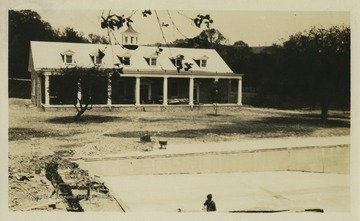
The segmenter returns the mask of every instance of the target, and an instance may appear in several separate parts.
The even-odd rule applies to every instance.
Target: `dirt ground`
[[[55,112],[45,112],[32,106],[30,100],[18,99],[9,99],[8,157],[9,161],[9,210],[14,211],[33,210],[64,211],[69,210],[69,205],[65,203],[63,199],[49,199],[49,195],[53,192],[57,174],[61,176],[61,181],[77,187],[85,187],[90,188],[90,199],[86,198],[79,201],[83,211],[122,211],[106,187],[102,186],[102,182],[99,178],[90,176],[88,171],[84,171],[69,159],[90,156],[101,156],[136,151],[144,151],[159,147],[157,140],[165,140],[169,143],[181,143],[239,141],[244,139],[301,136],[306,137],[313,136],[320,137],[350,135],[350,113],[345,111],[331,111],[328,123],[325,125],[320,123],[319,117],[320,111],[299,110],[293,111],[245,107],[236,112],[225,112],[219,109],[218,116],[200,111],[178,112],[108,112],[92,110],[85,113],[79,122],[73,122],[75,111]],[[148,133],[155,142],[147,143],[140,142],[140,137]],[[80,196],[84,194],[85,190],[73,189],[73,196]],[[49,167],[56,165],[56,176],[47,172]]]

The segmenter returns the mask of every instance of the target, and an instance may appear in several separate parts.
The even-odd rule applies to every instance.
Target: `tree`
[[[29,57],[30,41],[50,41],[54,40],[55,36],[54,31],[51,26],[48,22],[43,21],[38,13],[30,10],[19,10],[21,11],[10,10],[9,13],[9,77],[30,78],[30,76],[28,73],[28,63]]]
[[[245,42],[239,41],[233,45],[229,45],[215,44],[213,48],[215,49],[224,60],[234,73],[246,73],[247,77],[244,80],[244,85],[248,87],[248,75],[249,77],[251,71],[250,66],[250,59],[252,55],[253,54],[251,49]],[[241,42],[241,44],[238,43]]]
[[[205,29],[198,35],[193,38],[179,39],[178,39],[173,42],[169,44],[175,47],[196,48],[214,48],[215,45],[219,45],[224,44],[227,40],[218,29]]]
[[[211,45],[215,44],[224,44],[226,41],[227,40],[219,30],[215,29],[211,28],[213,29],[206,29],[199,34],[198,38],[205,40]]]
[[[238,41],[236,41],[233,45],[237,47],[245,48],[249,48],[248,44],[247,44],[244,42],[240,40]]]
[[[208,97],[210,101],[214,104],[215,114],[216,115],[217,115],[218,105],[222,100],[224,96],[224,92],[219,82],[220,81],[215,81],[214,83],[210,85],[209,91],[210,91],[209,97]]]
[[[57,31],[58,35],[57,41],[64,42],[82,43],[90,43],[90,41],[84,37],[83,33],[80,33],[75,30],[74,29],[70,27],[66,27],[63,31]]]
[[[94,90],[97,83],[104,77],[109,77],[109,75],[113,75],[115,77],[119,72],[112,70],[105,69],[101,69],[98,67],[87,68],[77,67],[72,67],[70,68],[64,68],[60,70],[62,77],[63,82],[69,86],[67,89],[66,93],[70,93],[73,100],[73,104],[78,113],[77,114],[74,119],[75,121],[79,120],[82,115],[88,110],[92,110],[92,102],[95,95],[96,97],[96,90]]]
[[[84,37],[82,33],[79,33],[72,28],[67,27],[64,31],[54,30],[48,22],[42,20],[40,15],[37,12],[29,10],[19,10],[21,11],[10,10],[9,13],[9,77],[30,78],[28,71],[28,66],[30,46],[30,41],[51,41],[74,42],[88,43],[89,41]]]
[[[224,60],[234,73],[246,73],[247,76],[244,80],[244,86],[251,86],[251,81],[248,79],[254,79],[250,77],[251,73],[251,65],[250,60],[253,53],[250,47],[246,43],[242,41],[238,41],[233,44],[235,45],[223,45],[227,40],[221,33],[218,29],[206,29],[197,36],[193,38],[182,39],[178,39],[170,44],[175,47],[196,48],[210,48],[215,49]]]
[[[109,42],[107,38],[103,36],[97,35],[92,33],[88,35],[88,40],[89,38],[90,43],[95,44],[109,44]]]
[[[321,119],[324,124],[327,121],[329,109],[331,105],[336,106],[349,107],[350,103],[350,28],[334,26],[328,29],[320,28],[313,28],[307,32],[303,33],[299,33],[291,36],[289,40],[285,42],[283,46],[284,50],[284,66],[287,73],[288,71],[288,79],[292,86],[290,91],[297,97],[313,104],[318,103],[321,108]]]

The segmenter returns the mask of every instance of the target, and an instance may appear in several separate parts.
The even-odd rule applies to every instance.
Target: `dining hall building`
[[[46,109],[73,107],[73,97],[68,92],[68,84],[62,80],[61,70],[65,68],[78,67],[88,68],[95,67],[102,68],[109,71],[109,75],[98,81],[93,89],[96,92],[92,98],[92,106],[113,109],[129,108],[133,109],[146,108],[150,107],[164,109],[188,108],[214,106],[210,94],[215,81],[221,86],[222,98],[218,105],[230,107],[242,107],[242,80],[243,74],[234,73],[214,49],[183,48],[171,47],[139,46],[138,41],[139,34],[130,26],[122,35],[122,45],[118,44],[113,45],[81,43],[47,42],[34,41],[30,42],[29,71],[31,75],[31,100],[34,105]],[[121,76],[115,80],[111,78],[115,64],[122,68]]]

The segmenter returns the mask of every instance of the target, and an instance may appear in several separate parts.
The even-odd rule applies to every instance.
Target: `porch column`
[[[231,79],[229,79],[228,82],[228,90],[227,95],[228,99],[228,103],[230,103],[231,93]]]
[[[193,99],[194,95],[193,91],[194,93],[194,79],[192,76],[189,80],[189,105],[192,106],[194,105],[194,101]]]
[[[140,104],[140,77],[136,77],[135,86],[135,106],[139,106]]]
[[[35,76],[35,72],[32,72],[31,75],[31,100],[34,105],[36,105],[36,85],[35,81],[36,83],[35,78],[36,80]]]
[[[79,79],[79,81],[77,83],[78,88],[77,99],[77,106],[81,105],[80,104],[80,102],[82,98],[81,91],[82,91],[81,86],[81,79]]]
[[[168,99],[168,95],[167,97],[168,91],[168,77],[164,77],[163,80],[163,105],[166,106],[168,105],[167,101]]]
[[[50,85],[49,78],[49,73],[46,72],[44,75],[45,75],[45,106],[51,105],[50,104],[50,96],[49,92],[50,93],[49,89]]]
[[[201,85],[197,84],[195,85],[197,94],[196,95],[196,100],[199,104],[200,102],[200,86]]]
[[[36,80],[36,105],[37,107],[41,107],[42,101],[41,83],[41,79],[42,81],[40,73],[37,73]]]
[[[107,104],[109,108],[111,108],[112,102],[111,96],[112,94],[112,83],[111,76],[112,78],[112,74],[111,72],[108,76],[108,80],[107,91]]]
[[[149,101],[152,100],[152,86],[151,82],[148,86],[148,99]]]
[[[240,79],[242,78],[238,79],[238,94],[237,101],[237,105],[242,105],[242,79]]]

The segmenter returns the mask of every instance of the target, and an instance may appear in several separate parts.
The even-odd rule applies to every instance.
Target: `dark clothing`
[[[204,206],[206,206],[206,208],[208,212],[215,211],[216,211],[216,205],[214,201],[213,200],[209,200],[209,199],[205,201]]]

